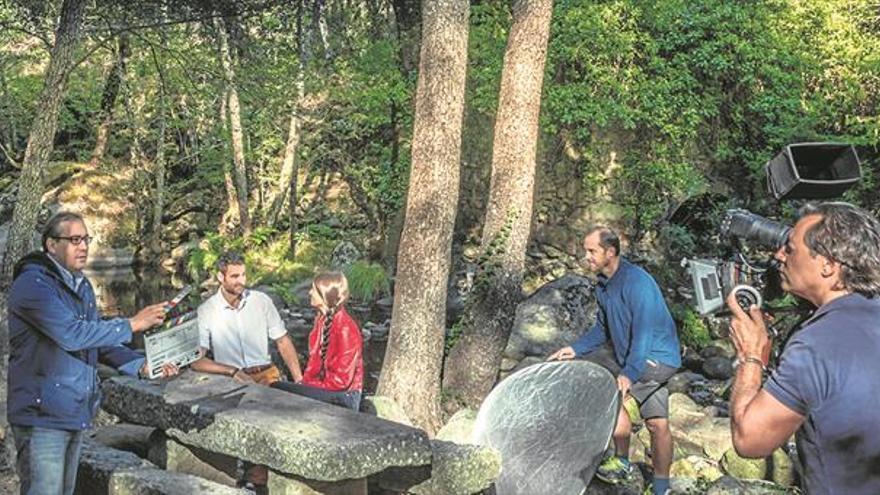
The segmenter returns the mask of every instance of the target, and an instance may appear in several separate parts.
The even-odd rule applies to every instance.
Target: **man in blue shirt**
[[[83,430],[88,429],[99,406],[100,394],[96,365],[99,360],[129,375],[136,375],[144,366],[143,356],[123,346],[132,336],[162,322],[164,318],[164,303],[146,307],[130,319],[101,320],[92,286],[80,271],[85,267],[91,238],[81,216],[66,211],[52,216],[42,233],[42,251],[28,254],[16,264],[8,299],[9,359],[7,416],[13,432],[18,455],[17,468],[21,484],[21,493],[32,495],[53,494],[73,494]],[[162,371],[166,375],[176,373],[176,367],[169,365]]]
[[[563,360],[581,357],[605,366],[617,377],[617,383],[623,400],[629,395],[635,399],[651,436],[654,475],[653,490],[655,494],[664,494],[668,489],[673,446],[668,420],[668,391],[664,385],[681,365],[680,348],[675,326],[659,288],[653,278],[644,270],[620,256],[620,240],[613,231],[605,227],[595,227],[589,230],[584,240],[585,258],[589,269],[599,277],[595,292],[599,308],[595,325],[572,345],[559,350],[550,356],[550,360]],[[613,436],[616,455],[604,459],[597,472],[597,476],[607,482],[618,483],[626,479],[631,471],[628,455],[632,426],[622,400],[617,423]]]
[[[817,309],[789,340],[778,365],[762,387],[761,382],[771,347],[761,310],[755,306],[745,313],[731,297],[727,302],[732,314],[731,337],[737,350],[738,361],[731,401],[731,426],[734,446],[740,455],[748,457],[766,457],[795,434],[799,457],[803,465],[802,483],[808,494],[880,494],[880,416],[874,411],[880,392],[880,237],[880,222],[867,212],[846,203],[824,203],[804,207],[786,243],[776,252],[783,289],[812,303]]]

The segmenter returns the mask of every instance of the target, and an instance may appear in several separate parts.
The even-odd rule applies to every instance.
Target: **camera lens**
[[[742,209],[733,209],[727,211],[721,225],[721,232],[724,237],[737,238],[752,242],[766,248],[775,250],[782,246],[786,241],[791,228],[787,225],[763,217]]]

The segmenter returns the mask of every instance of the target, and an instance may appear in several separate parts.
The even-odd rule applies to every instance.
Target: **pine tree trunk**
[[[469,4],[467,0],[424,0],[422,6],[424,32],[417,89],[412,150],[412,166],[409,183],[405,223],[400,247],[390,334],[377,393],[393,399],[403,407],[415,424],[431,433],[437,431],[441,421],[439,405],[441,371],[445,331],[446,288],[450,263],[452,235],[458,197],[462,122],[466,71]]]
[[[503,352],[507,343],[517,304],[521,299],[521,289],[526,247],[530,232],[541,96],[552,6],[552,0],[516,0],[513,6],[513,22],[505,54],[494,138],[490,194],[483,230],[481,246],[484,260],[475,278],[475,289],[466,308],[461,335],[447,358],[444,376],[444,395],[462,405],[477,408],[495,383]]]
[[[96,141],[90,159],[90,164],[95,167],[103,160],[109,141],[110,130],[113,120],[115,107],[121,83],[125,74],[127,61],[129,54],[128,36],[124,33],[119,36],[118,43],[117,57],[114,61],[107,78],[102,96],[99,122],[96,133]]]
[[[220,42],[220,55],[225,79],[229,122],[232,146],[233,164],[233,176],[237,200],[240,229],[243,234],[248,234],[251,230],[251,225],[248,208],[248,193],[247,172],[244,154],[244,147],[240,105],[235,80],[235,74],[232,61],[232,55],[224,21],[219,17],[215,17],[218,38]]]
[[[6,292],[11,282],[14,263],[34,247],[33,240],[43,189],[43,172],[52,152],[60,106],[65,95],[68,78],[75,64],[75,53],[78,47],[86,2],[82,0],[64,0],[49,63],[46,71],[43,88],[38,99],[19,178],[19,186],[5,253],[0,272],[0,349],[0,398],[5,405],[7,396],[8,354],[8,324],[6,310]],[[2,413],[0,425],[2,432],[2,447],[0,451],[0,464],[11,468],[14,448],[10,432],[7,428],[6,415]]]
[[[42,178],[44,169],[51,155],[60,106],[65,94],[68,77],[75,63],[74,56],[79,43],[86,0],[65,0],[62,5],[61,15],[45,78],[44,86],[39,97],[18,181],[19,187],[0,278],[0,291],[9,286],[15,261],[34,248],[32,241],[40,206],[40,199],[43,192]],[[0,346],[6,351],[7,340],[6,335],[0,335]]]

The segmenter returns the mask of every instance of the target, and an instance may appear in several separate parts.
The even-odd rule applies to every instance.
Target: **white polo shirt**
[[[286,330],[280,316],[271,299],[264,293],[247,289],[244,293],[237,309],[230,306],[220,291],[201,304],[198,309],[198,322],[200,334],[200,345],[204,348],[213,350],[213,361],[226,365],[242,368],[270,364],[271,360],[269,355],[268,342],[269,338],[275,340],[285,335]]]

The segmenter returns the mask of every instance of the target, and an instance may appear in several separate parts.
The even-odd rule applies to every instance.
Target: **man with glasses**
[[[628,456],[632,426],[623,403],[631,396],[636,401],[651,437],[653,473],[651,491],[656,495],[667,493],[673,453],[673,442],[668,420],[668,391],[665,385],[681,365],[680,348],[675,325],[658,286],[649,273],[620,256],[620,240],[616,233],[607,227],[597,226],[590,229],[584,239],[585,260],[590,271],[598,275],[595,293],[599,308],[595,325],[574,343],[550,355],[549,360],[564,360],[579,357],[604,366],[615,375],[622,400],[614,433],[615,455],[607,457],[600,465],[596,474],[603,481],[614,484],[626,481],[632,471]]]
[[[731,425],[734,447],[744,457],[767,457],[795,433],[799,456],[803,466],[802,481],[806,493],[880,494],[880,472],[876,469],[880,458],[880,424],[873,410],[880,395],[880,259],[880,221],[865,211],[846,203],[824,203],[805,206],[785,245],[776,252],[783,289],[811,303],[818,308],[799,328],[785,346],[778,366],[761,385],[771,347],[761,310],[755,306],[744,312],[732,297],[726,301],[732,314],[731,337],[736,348],[739,362],[731,395]]]
[[[83,433],[89,427],[101,401],[96,364],[101,361],[131,376],[146,371],[144,357],[124,346],[136,334],[163,322],[165,316],[164,303],[148,306],[131,318],[101,319],[91,282],[81,273],[87,261],[91,238],[82,217],[72,212],[60,212],[49,220],[42,234],[42,251],[30,253],[16,263],[8,299],[9,359],[7,416],[13,432],[18,455],[17,468],[21,483],[21,492],[31,494],[73,494]],[[172,364],[162,370],[166,376],[178,372]]]

